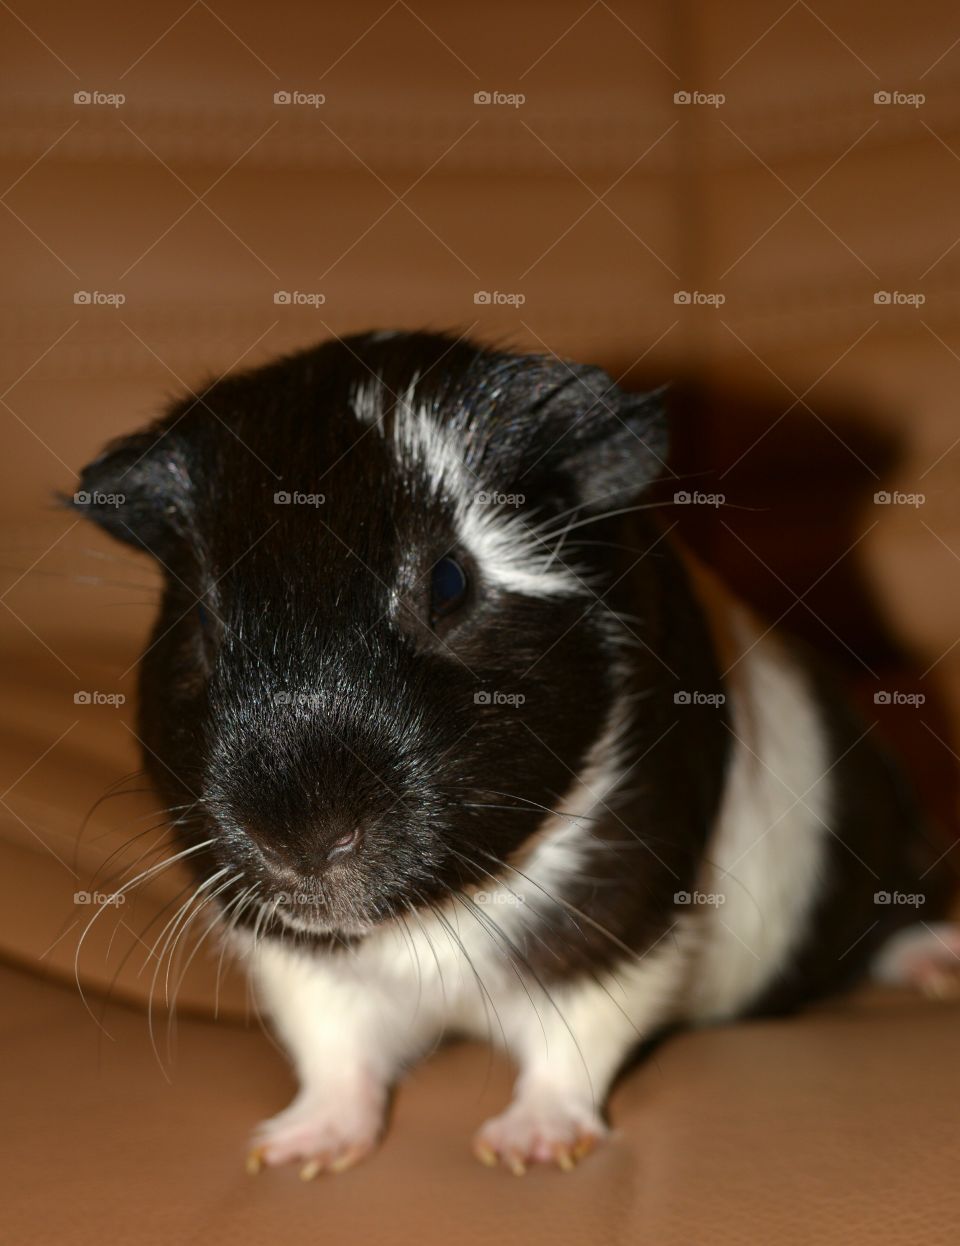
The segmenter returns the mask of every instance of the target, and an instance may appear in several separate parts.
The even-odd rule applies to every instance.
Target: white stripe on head
[[[585,596],[587,590],[576,574],[556,559],[553,547],[540,538],[533,526],[525,522],[514,506],[490,500],[492,495],[465,465],[455,430],[445,427],[429,410],[415,402],[415,388],[420,376],[415,375],[402,393],[397,396],[390,433],[384,424],[383,386],[371,381],[360,383],[354,390],[352,405],[357,418],[367,426],[376,427],[389,439],[402,470],[418,475],[435,497],[452,506],[457,533],[465,549],[472,555],[486,580],[507,591],[538,597]]]

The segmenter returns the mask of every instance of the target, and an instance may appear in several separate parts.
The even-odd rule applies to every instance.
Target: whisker
[[[592,821],[597,822],[602,821],[602,818],[588,815],[580,815],[570,814],[560,810],[554,809],[533,800],[510,793],[499,791],[495,789],[478,789],[492,794],[519,801],[538,809],[552,816],[562,818],[575,823]]]
[[[171,1038],[179,993],[193,962],[204,943],[217,926],[221,918],[221,913],[215,913],[204,932],[196,941],[179,975],[174,982],[172,997],[168,994],[167,1052],[169,1062],[173,1058]],[[201,913],[241,877],[241,873],[235,873],[211,893],[194,912],[182,928],[177,942],[182,945],[189,928],[199,917]],[[173,956],[172,951],[168,965],[172,964]]]
[[[181,920],[199,895],[229,871],[231,867],[227,866],[218,871],[205,881],[198,885],[184,904],[180,908],[158,937],[157,943],[169,927],[170,931],[159,954],[148,994],[148,1024],[151,1046],[161,1071],[168,1082],[172,1080],[167,1073],[157,1043],[153,1025],[154,1011],[154,997],[160,970],[171,940],[175,935]],[[169,985],[169,964],[166,978],[167,990]]]
[[[78,941],[74,959],[74,970],[75,982],[81,999],[87,1012],[112,1042],[112,1037],[106,1032],[89,1005],[80,980],[79,966],[83,945],[94,925],[106,908],[118,903],[120,895],[124,895],[134,887],[184,859],[212,845],[216,841],[212,838],[184,850],[167,859],[148,868],[113,893],[92,915]]]

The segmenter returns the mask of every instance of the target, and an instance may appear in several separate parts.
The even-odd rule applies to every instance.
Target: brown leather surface
[[[465,1149],[470,1129],[507,1096],[506,1072],[476,1048],[441,1052],[401,1092],[390,1140],[371,1164],[334,1182],[304,1188],[290,1172],[248,1181],[239,1164],[246,1130],[290,1093],[281,1059],[256,1032],[244,1032],[245,983],[226,973],[219,1008],[235,1023],[212,1025],[218,965],[200,949],[180,987],[180,1054],[170,1086],[155,1064],[142,1005],[167,996],[153,947],[187,880],[172,870],[97,918],[74,965],[80,931],[96,910],[74,893],[111,890],[154,837],[155,803],[142,791],[98,799],[115,786],[140,788],[133,702],[136,658],[146,642],[158,582],[152,568],[49,503],[106,439],[148,419],[171,392],[324,336],[377,326],[450,327],[603,364],[628,385],[675,381],[677,468],[684,486],[724,491],[728,505],[672,510],[689,545],[769,617],[780,617],[834,654],[861,685],[870,719],[899,739],[954,844],[960,689],[959,335],[960,61],[954,7],[947,3],[708,4],[706,0],[488,5],[356,3],[64,4],[2,7],[0,386],[5,435],[0,463],[0,646],[5,657],[0,742],[0,954],[13,965],[0,989],[7,1146],[0,1186],[7,1235],[15,1242],[360,1241],[927,1243],[957,1240],[956,1008],[900,999],[834,1006],[814,1017],[677,1037],[623,1083],[612,1105],[620,1139],[571,1178],[540,1172],[520,1182],[475,1168]],[[106,1010],[114,1042],[102,1041],[70,982],[76,970],[98,1015],[104,991],[139,1008]],[[924,691],[922,710],[875,710],[874,692],[899,687]],[[321,109],[273,104],[275,90],[324,91]],[[122,109],[72,103],[76,90],[124,91]],[[873,104],[875,90],[923,91],[922,107]],[[923,506],[873,505],[879,489],[924,493]],[[76,291],[123,292],[122,308],[74,304]],[[525,93],[522,108],[473,104],[482,90]],[[674,104],[676,90],[725,93],[722,107]],[[277,290],[323,293],[319,308],[275,304]],[[923,306],[875,304],[877,291],[922,292]],[[675,303],[678,291],[722,292],[722,307]],[[474,303],[482,290],[523,294],[522,306]],[[75,703],[82,691],[125,696],[122,706]]]
[[[243,1142],[250,1124],[282,1103],[292,1088],[281,1063],[258,1030],[193,1021],[181,1025],[171,1082],[154,1062],[142,1013],[113,1007],[106,1016],[107,1041],[70,991],[4,970],[3,1098],[8,1139],[2,1177],[5,1239],[19,1244],[169,1243],[356,1242],[374,1244],[477,1242],[687,1246],[691,1243],[848,1246],[898,1242],[936,1246],[956,1241],[960,1188],[957,1182],[957,1005],[925,1006],[908,997],[886,996],[784,1022],[767,1022],[681,1035],[667,1042],[615,1092],[610,1112],[617,1136],[572,1174],[538,1170],[521,1178],[483,1168],[468,1153],[469,1134],[509,1093],[508,1069],[479,1046],[444,1049],[413,1073],[397,1094],[389,1133],[375,1157],[349,1173],[304,1184],[293,1169],[245,1174]]]

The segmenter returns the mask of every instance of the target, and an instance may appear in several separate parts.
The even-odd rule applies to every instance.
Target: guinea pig
[[[213,383],[144,430],[114,443],[81,473],[86,513],[115,537],[152,555],[164,573],[163,605],[141,664],[139,718],[145,764],[166,803],[184,811],[172,824],[178,848],[195,873],[198,899],[217,905],[229,945],[244,952],[264,1007],[293,1060],[301,1089],[291,1105],[254,1131],[249,1169],[297,1161],[305,1178],[349,1168],[379,1142],[391,1090],[404,1069],[447,1036],[477,1036],[502,1046],[519,1068],[512,1103],[475,1133],[475,1156],[519,1174],[535,1162],[570,1168],[609,1133],[603,1110],[611,1083],[638,1045],[672,1026],[787,1011],[856,981],[872,962],[886,978],[920,980],[960,948],[953,926],[907,931],[904,906],[882,903],[883,894],[928,892],[933,852],[909,789],[813,657],[756,619],[670,538],[668,522],[649,494],[667,459],[667,424],[660,393],[626,394],[599,368],[494,350],[439,334],[395,332],[338,339]]]

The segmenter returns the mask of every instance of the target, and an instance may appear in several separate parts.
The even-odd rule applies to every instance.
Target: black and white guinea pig
[[[151,553],[165,573],[163,605],[141,667],[140,731],[147,768],[176,818],[178,847],[197,875],[197,899],[218,904],[232,944],[245,948],[260,995],[295,1064],[301,1088],[293,1104],[256,1130],[250,1167],[300,1161],[304,1177],[346,1168],[372,1150],[382,1131],[389,1090],[403,1069],[450,1033],[501,1042],[520,1069],[512,1103],[476,1133],[475,1155],[518,1172],[538,1160],[568,1168],[608,1132],[602,1109],[612,1080],[637,1044],[669,1025],[785,1010],[854,981],[877,956],[887,976],[932,972],[955,932],[897,934],[904,908],[875,902],[876,892],[919,893],[932,856],[906,787],[824,673],[730,598],[670,542],[661,516],[643,499],[668,454],[660,397],[623,393],[600,369],[488,349],[438,334],[373,333],[324,344],[217,383],[176,405],[156,424],[114,444],[81,474],[93,517],[117,538]],[[124,495],[123,506],[97,505],[103,495]]]

